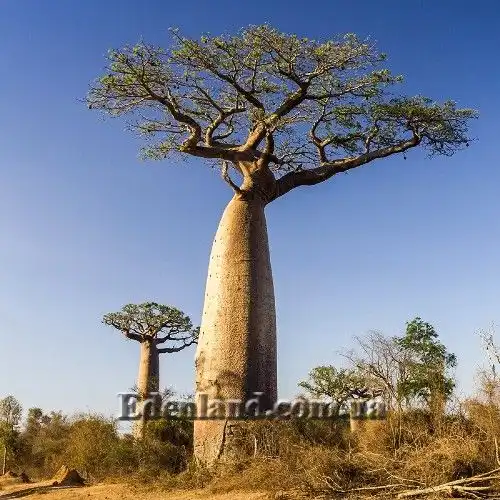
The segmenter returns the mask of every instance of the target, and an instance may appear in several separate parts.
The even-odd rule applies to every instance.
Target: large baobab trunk
[[[276,326],[274,294],[264,207],[265,203],[257,196],[247,199],[237,194],[226,207],[217,231],[211,252],[200,336],[196,356],[196,399],[198,411],[204,406],[204,397],[209,404],[217,399],[246,401],[255,398],[255,393],[260,393],[260,410],[264,411],[276,401],[277,394],[276,381]],[[231,437],[235,434],[226,419],[195,420],[194,433],[194,450],[196,459],[208,465],[218,459],[232,454]]]
[[[159,353],[154,341],[146,340],[142,340],[141,345],[140,358],[137,385],[138,401],[137,410],[141,413],[141,417],[137,421],[134,426],[133,433],[136,438],[140,439],[144,437],[145,428],[148,418],[150,412],[154,411],[154,408],[148,408],[145,404],[145,399],[149,396],[151,392],[157,392],[159,388]]]

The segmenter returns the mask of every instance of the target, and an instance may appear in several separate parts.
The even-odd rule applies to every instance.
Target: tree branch
[[[143,338],[144,337],[136,333],[132,333],[132,332],[128,330],[125,330],[121,332],[129,339],[134,340],[140,342],[142,342]]]
[[[197,343],[197,339],[194,339],[188,342],[184,342],[181,346],[175,347],[169,347],[158,349],[158,353],[161,354],[168,353],[172,353],[179,352],[185,348]]]
[[[208,126],[206,130],[205,137],[205,142],[206,146],[214,146],[214,139],[213,135],[217,128],[223,124],[227,118],[237,113],[240,113],[246,111],[246,109],[242,107],[235,107],[230,110],[226,110],[220,109],[218,116]],[[217,136],[217,140],[223,139],[230,136],[234,132],[234,128],[231,123],[226,123],[228,130],[226,133]]]
[[[264,138],[270,129],[274,129],[279,122],[279,120],[289,113],[298,106],[306,99],[307,91],[309,84],[307,83],[302,83],[299,89],[287,95],[283,101],[274,112],[269,115],[264,121],[264,123],[258,125],[249,135],[243,147],[244,148],[256,148],[258,145]]]
[[[158,345],[162,344],[169,340],[178,342],[180,341],[184,342],[193,338],[192,337],[191,335],[189,336],[178,338],[173,337],[170,333],[164,337],[158,338],[155,339],[155,344]]]
[[[233,182],[229,174],[228,169],[228,162],[224,160],[222,163],[221,172],[222,177],[229,185],[235,192],[235,193],[240,194],[241,192],[240,188]]]
[[[201,139],[202,132],[201,127],[192,117],[180,111],[175,99],[168,88],[166,90],[167,97],[157,94],[145,80],[145,68],[143,64],[142,68],[143,72],[139,73],[132,63],[127,59],[125,62],[126,65],[135,76],[152,100],[159,102],[165,106],[175,120],[186,125],[190,129],[191,133],[187,140],[181,145],[187,147],[191,145],[196,145]]]
[[[239,84],[235,78],[218,70],[211,60],[204,55],[202,51],[202,47],[197,43],[191,40],[187,40],[180,37],[177,33],[173,32],[173,36],[179,41],[181,46],[183,46],[190,51],[191,57],[199,62],[205,69],[224,81],[228,83],[242,96],[251,104],[258,109],[265,110],[264,105],[254,96],[252,91],[248,91]],[[217,49],[221,50],[220,44]]]
[[[377,159],[389,156],[393,154],[403,152],[418,145],[421,139],[416,134],[412,138],[394,145],[382,148],[359,156],[354,158],[347,158],[330,162],[319,167],[308,170],[298,171],[289,173],[277,180],[277,185],[276,194],[273,198],[273,200],[285,194],[291,190],[299,186],[311,186],[325,181],[337,174],[342,173],[370,162]]]

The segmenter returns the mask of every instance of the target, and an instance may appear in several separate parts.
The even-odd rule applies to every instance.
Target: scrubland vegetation
[[[1,440],[7,452],[7,468],[18,472],[23,471],[33,480],[49,478],[63,465],[76,468],[89,483],[123,481],[163,489],[205,488],[213,492],[248,490],[275,493],[285,491],[300,495],[389,494],[429,487],[499,469],[498,437],[500,433],[500,382],[495,371],[495,347],[492,336],[485,336],[491,355],[492,369],[478,371],[476,393],[467,399],[459,400],[454,395],[453,369],[457,361],[440,341],[432,325],[417,318],[409,322],[402,337],[389,337],[376,333],[357,339],[357,348],[344,353],[344,367],[325,366],[312,369],[308,379],[299,384],[306,395],[346,404],[350,394],[360,394],[360,389],[381,393],[388,405],[387,419],[366,421],[353,432],[347,419],[318,420],[293,418],[277,421],[247,421],[239,458],[209,469],[195,464],[193,457],[193,424],[189,420],[149,420],[143,439],[119,432],[116,420],[97,414],[66,415],[56,411],[46,413],[38,408],[29,408],[24,417],[20,404],[11,396],[4,398],[0,404]]]

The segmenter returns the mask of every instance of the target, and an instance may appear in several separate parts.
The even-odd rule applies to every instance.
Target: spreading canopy
[[[283,33],[267,25],[250,27],[233,36],[203,36],[198,40],[186,38],[173,29],[173,43],[169,51],[143,43],[108,52],[109,64],[104,75],[93,85],[88,96],[89,107],[99,109],[114,115],[133,114],[136,119],[132,126],[147,139],[144,155],[156,159],[162,159],[173,153],[182,153],[221,161],[224,177],[237,192],[241,189],[230,179],[227,169],[229,163],[247,179],[264,170],[273,171],[275,181],[267,197],[269,201],[300,185],[311,185],[376,159],[403,152],[420,144],[432,154],[450,155],[468,144],[467,121],[477,115],[472,109],[458,109],[452,100],[439,104],[423,96],[407,97],[396,96],[391,90],[401,79],[380,66],[385,58],[370,41],[362,41],[352,34],[326,41],[317,41]]]
[[[158,349],[158,353],[170,353],[177,352],[197,342],[200,328],[194,328],[190,318],[181,311],[173,307],[152,302],[140,304],[126,304],[121,311],[107,314],[103,316],[103,323],[113,327],[122,332],[127,338],[141,342],[149,341],[157,345],[169,342],[169,346]]]
[[[380,395],[383,392],[376,387],[370,387],[374,383],[366,375],[355,368],[342,368],[338,369],[332,365],[315,367],[309,374],[308,380],[299,382],[299,386],[307,391],[312,397],[328,398],[335,402],[340,408],[346,404],[350,399],[357,398],[373,398]]]

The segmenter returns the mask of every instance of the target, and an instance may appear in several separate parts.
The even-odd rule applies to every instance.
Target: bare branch
[[[289,173],[277,180],[277,189],[275,199],[285,194],[291,190],[299,186],[309,186],[321,183],[329,179],[335,175],[341,173],[368,163],[374,160],[403,152],[418,145],[421,139],[417,136],[412,137],[412,138],[394,145],[383,148],[352,158],[348,158],[334,161],[313,169]]]
[[[158,349],[158,353],[162,354],[167,353],[172,353],[179,352],[184,349],[188,347],[197,343],[197,339],[193,339],[187,342],[183,342],[182,345],[174,347],[170,347],[160,348]]]
[[[227,124],[225,120],[229,117],[231,117],[235,114],[244,112],[246,109],[242,107],[235,107],[227,111],[220,109],[219,113],[216,119],[212,121],[209,125],[206,130],[205,137],[205,142],[206,146],[214,146],[214,141],[218,141],[228,137],[234,132],[234,128],[230,120]],[[214,139],[213,134],[222,124],[226,124],[227,128],[226,132],[217,136]]]
[[[227,160],[222,162],[221,173],[222,177],[230,186],[235,192],[236,193],[240,194],[241,193],[241,189],[233,182],[228,172],[228,164]]]

